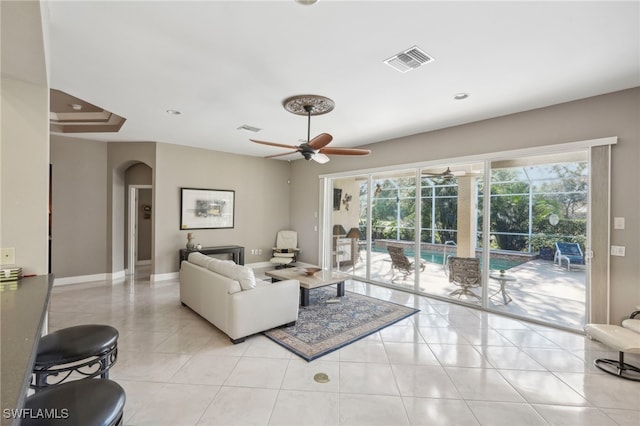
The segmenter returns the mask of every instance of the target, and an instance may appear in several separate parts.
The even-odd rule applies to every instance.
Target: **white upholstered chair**
[[[297,232],[290,230],[282,230],[277,233],[276,244],[273,248],[273,255],[269,262],[276,264],[278,268],[283,268],[290,264],[295,262],[299,251],[297,244]]]

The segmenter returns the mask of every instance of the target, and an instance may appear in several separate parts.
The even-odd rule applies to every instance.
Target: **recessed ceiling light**
[[[181,113],[181,112],[177,110],[170,109],[165,111],[167,112],[167,113],[171,115],[180,115]]]
[[[460,100],[467,99],[469,96],[469,94],[465,93],[459,93],[454,96],[455,101],[456,100]]]
[[[294,0],[298,3],[304,5],[312,5],[318,2],[320,0]]]

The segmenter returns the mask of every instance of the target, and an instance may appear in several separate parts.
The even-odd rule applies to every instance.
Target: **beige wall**
[[[55,264],[62,277],[110,273],[122,275],[126,262],[126,171],[140,163],[148,165],[153,171],[153,200],[152,219],[155,224],[152,237],[153,263],[153,274],[158,275],[176,272],[178,268],[178,250],[186,245],[186,232],[179,229],[180,187],[227,189],[236,191],[234,229],[194,230],[195,242],[207,246],[235,244],[245,246],[245,260],[248,264],[269,260],[277,231],[289,227],[289,163],[160,143],[104,143],[76,140],[53,136],[51,146],[55,169],[64,170],[59,178],[55,175],[56,189],[56,232],[54,256],[59,261]],[[74,206],[82,199],[90,200],[96,206],[102,205],[103,213],[89,216],[79,215]],[[82,257],[64,255],[74,252],[78,246],[77,238],[85,238]],[[262,249],[262,254],[251,254],[252,249]],[[97,259],[92,256],[102,251],[104,255]],[[69,200],[71,204],[57,206]]]
[[[15,249],[15,263],[23,268],[24,274],[46,274],[48,270],[48,204],[49,178],[49,95],[46,64],[46,30],[47,14],[41,12],[41,2],[4,2],[0,3],[1,56],[1,97],[0,110],[1,114],[0,151],[0,247]]]
[[[277,231],[288,228],[290,222],[289,181],[289,163],[168,144],[158,143],[157,148],[155,186],[155,225],[156,240],[154,245],[155,275],[178,271],[178,250],[185,247],[187,231],[180,229],[180,187],[235,190],[235,225],[233,229],[192,230],[196,242],[205,246],[240,245],[245,247],[245,262],[250,264],[270,259]],[[251,255],[251,249],[262,249],[262,255]]]
[[[153,212],[153,194],[151,189],[140,189],[138,193],[138,206],[139,206],[137,214],[138,219],[138,233],[137,244],[138,248],[137,257],[137,261],[150,261],[152,258],[151,254],[152,252],[151,238],[153,230],[150,214],[145,212],[144,207],[149,206]]]
[[[2,78],[1,85],[2,96],[1,165],[1,206],[2,210],[0,232],[1,248],[15,248],[15,264],[22,267],[24,274],[48,274],[48,187],[49,163],[48,134],[48,88],[11,79]]]
[[[50,144],[52,172],[52,271],[57,278],[91,275],[106,272],[107,254],[107,143],[52,135]]]
[[[640,218],[638,214],[640,206],[639,174],[640,154],[640,88],[628,90],[440,130],[370,145],[373,153],[365,158],[332,157],[331,162],[323,165],[302,160],[292,162],[292,177],[291,194],[292,216],[291,226],[300,232],[301,260],[312,263],[318,263],[318,233],[313,230],[317,222],[312,213],[319,210],[319,175],[378,167],[460,157],[614,136],[619,137],[619,142],[612,150],[612,184],[611,217],[626,217],[626,230],[614,230],[611,224],[611,244],[626,246],[626,257],[611,257],[611,321],[618,322],[632,311],[640,302]],[[608,252],[595,254],[608,256]]]

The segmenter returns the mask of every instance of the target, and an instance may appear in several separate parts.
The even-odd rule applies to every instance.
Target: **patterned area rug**
[[[263,332],[266,336],[306,360],[311,361],[365,337],[414,314],[420,310],[346,291],[344,297],[336,298],[336,290],[333,285],[310,291],[310,306],[300,307],[297,323],[293,326],[278,328]],[[340,300],[336,303],[327,303],[328,300]]]

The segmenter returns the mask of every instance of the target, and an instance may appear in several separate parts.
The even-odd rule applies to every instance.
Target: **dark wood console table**
[[[206,255],[217,254],[231,254],[234,262],[239,265],[244,265],[244,247],[235,245],[226,245],[228,246],[204,247],[198,250],[199,249],[190,250],[185,248],[179,250],[179,260],[180,264],[183,260],[187,260],[189,254],[195,252],[199,252]]]

